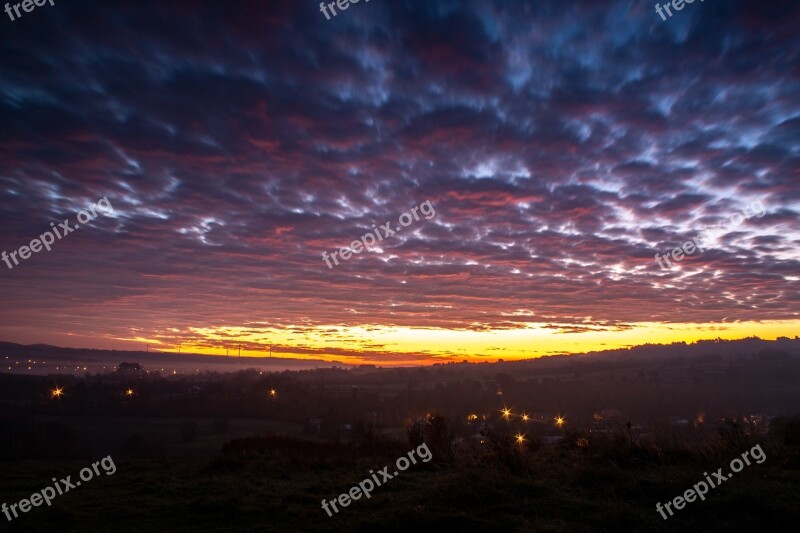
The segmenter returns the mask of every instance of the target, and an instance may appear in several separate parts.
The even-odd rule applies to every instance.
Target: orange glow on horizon
[[[241,357],[266,357],[335,362],[346,364],[373,364],[381,366],[411,366],[464,361],[475,363],[532,359],[548,355],[582,353],[624,348],[647,344],[691,343],[702,340],[735,340],[755,336],[772,341],[780,337],[795,337],[800,329],[800,320],[745,322],[719,324],[689,324],[641,323],[629,324],[630,328],[618,331],[611,327],[590,332],[560,332],[544,325],[532,324],[525,328],[497,330],[456,330],[436,328],[380,326],[376,325],[352,326],[287,326],[283,328],[246,328],[225,326],[214,328],[190,328],[182,332],[172,328],[153,338],[139,337],[119,340],[140,342],[162,352],[222,356],[231,351],[230,357],[235,359],[241,342]]]

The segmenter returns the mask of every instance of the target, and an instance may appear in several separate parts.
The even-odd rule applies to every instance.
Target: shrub
[[[453,441],[454,435],[445,416],[434,413],[429,415],[424,419],[418,419],[407,429],[409,442],[412,446],[417,447],[424,443],[426,443],[432,454],[435,462],[448,462],[452,461],[454,456]]]
[[[508,436],[499,436],[487,428],[482,431],[482,434],[486,436],[488,440],[488,448],[490,452],[490,459],[496,468],[507,471],[511,474],[517,476],[528,474],[531,470],[531,466],[527,455],[524,448],[515,442]]]

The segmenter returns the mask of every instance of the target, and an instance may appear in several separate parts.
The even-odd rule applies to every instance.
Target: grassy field
[[[412,447],[397,442],[366,449],[342,445],[329,445],[277,438],[258,448],[170,461],[116,459],[117,473],[98,477],[55,499],[51,507],[37,507],[4,526],[15,531],[421,531],[690,531],[795,531],[800,501],[800,471],[787,465],[789,458],[769,448],[766,462],[749,466],[706,496],[707,500],[690,503],[666,522],[656,511],[655,504],[673,499],[729,460],[688,455],[658,460],[601,457],[583,451],[546,448],[527,454],[529,470],[514,476],[484,452],[464,453],[451,462],[420,464],[377,487],[370,499],[360,498],[330,518],[321,508],[321,499],[330,500],[405,454]],[[87,461],[24,461],[1,463],[0,502],[13,503],[48,485],[52,477],[77,476]]]
[[[220,450],[224,443],[233,439],[267,432],[282,435],[299,436],[302,431],[302,424],[254,419],[231,419],[227,421],[228,426],[225,432],[215,431],[213,420],[206,418],[106,417],[86,417],[38,417],[42,423],[51,420],[65,423],[76,430],[81,442],[80,450],[87,450],[96,455],[118,452],[121,444],[134,436],[147,443],[153,455],[168,457],[185,457],[189,455],[204,455]],[[190,440],[184,439],[181,429],[184,422],[193,422],[196,429],[194,437]]]

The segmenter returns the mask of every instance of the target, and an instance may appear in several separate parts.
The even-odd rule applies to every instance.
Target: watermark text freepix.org
[[[25,0],[20,3],[13,4],[13,9],[18,19],[22,17],[19,10],[20,6],[21,6],[24,12],[28,13],[33,11],[37,6],[40,7],[49,1],[50,5],[54,6],[53,0]],[[13,22],[15,19],[11,12],[12,4],[6,2],[5,7],[5,11]]]
[[[337,15],[336,9],[337,5],[342,12],[346,10],[351,6],[348,4],[354,4],[359,3],[360,0],[338,0],[335,2],[331,2],[326,4],[326,2],[321,2],[320,6],[320,10],[325,16],[327,20],[332,20],[328,12],[329,8],[335,18]],[[365,3],[367,3],[371,0],[365,0]]]
[[[674,248],[671,252],[666,252],[662,258],[661,254],[655,254],[655,260],[662,270],[666,270],[673,266],[669,259],[670,255],[673,261],[678,262],[683,260],[685,256],[693,255],[697,252],[702,253],[708,248],[710,248],[710,241],[714,234],[721,233],[726,233],[742,224],[744,221],[754,217],[758,218],[762,218],[767,212],[764,205],[761,201],[756,200],[742,210],[742,213],[736,213],[730,217],[729,226],[721,223],[714,227],[705,227],[694,239],[684,242],[682,246]],[[667,266],[662,263],[662,259],[666,262]]]
[[[677,497],[663,505],[659,501],[656,505],[656,509],[666,521],[669,517],[664,513],[664,509],[669,512],[670,517],[675,515],[670,507],[674,505],[677,510],[682,510],[687,502],[692,503],[698,497],[703,501],[710,488],[715,488],[727,480],[733,477],[733,473],[723,474],[721,467],[716,472],[712,472],[710,477],[707,472],[702,473],[707,479],[695,484],[692,489],[688,489],[683,495]],[[755,460],[757,464],[762,464],[766,459],[766,455],[761,447],[758,443],[751,450],[743,452],[741,459],[737,457],[732,460],[729,465],[732,472],[737,473],[742,471],[745,465],[751,465],[748,454]]]
[[[77,223],[71,228],[69,224],[69,219],[66,219],[56,227],[55,223],[51,222],[52,232],[48,231],[39,236],[39,238],[31,241],[28,246],[23,246],[9,254],[5,251],[0,252],[0,258],[5,262],[9,269],[13,268],[11,261],[12,259],[15,265],[19,265],[16,255],[23,259],[27,259],[31,257],[31,252],[38,253],[44,247],[49,252],[57,236],[58,240],[79,228]],[[107,198],[103,198],[88,208],[90,212],[83,210],[77,214],[77,219],[81,224],[85,224],[94,220],[98,215],[96,207],[101,209],[101,213],[107,216],[114,212],[113,208]]]
[[[662,11],[662,7],[665,10],[670,18],[674,15],[673,14],[670,9],[670,5],[677,11],[681,11],[686,7],[685,4],[692,4],[696,0],[672,0],[671,3],[667,1],[663,7],[658,3],[655,4],[656,13],[660,16],[663,21],[667,20]],[[705,0],[700,0],[701,3]]]
[[[408,469],[412,463],[418,463],[413,453],[417,453],[422,461],[426,463],[432,459],[432,454],[426,443],[424,443],[407,453],[408,457],[403,456],[397,459],[395,466],[396,470],[391,475],[388,471],[390,467],[385,467],[376,474],[370,469],[371,478],[366,478],[356,486],[353,486],[348,492],[340,494],[338,497],[330,501],[322,500],[322,507],[331,518],[333,515],[328,506],[332,507],[334,512],[338,513],[337,503],[343,507],[348,507],[352,500],[359,500],[362,494],[369,498],[371,497],[371,492],[378,486],[394,477],[398,476],[400,471],[404,471]],[[381,477],[381,480],[378,479],[378,473]]]
[[[33,494],[27,499],[23,499],[16,503],[8,505],[4,502],[0,508],[9,522],[18,517],[17,508],[23,513],[27,513],[31,508],[40,506],[44,501],[49,507],[56,496],[62,495],[80,486],[82,481],[71,482],[71,475],[69,475],[59,481],[55,478],[52,478],[53,486],[48,486],[40,491]],[[95,475],[99,476],[101,472],[98,466],[102,466],[103,471],[107,475],[113,475],[116,471],[116,467],[113,460],[110,455],[92,464],[91,468],[87,467],[82,469],[79,474],[80,479],[85,482],[90,481]]]
[[[363,236],[358,240],[352,242],[349,248],[342,248],[331,253],[329,258],[327,251],[322,251],[322,258],[331,270],[333,267],[330,262],[331,258],[338,267],[337,253],[343,261],[350,258],[352,254],[358,254],[365,249],[372,252],[372,248],[377,242],[382,241],[387,237],[400,232],[403,227],[407,227],[415,220],[420,220],[417,211],[420,211],[425,217],[428,220],[435,216],[435,211],[430,201],[426,201],[418,206],[413,207],[410,212],[404,213],[399,217],[399,226],[392,229],[389,221],[378,227],[374,223],[372,226],[375,231],[374,234],[370,232]]]

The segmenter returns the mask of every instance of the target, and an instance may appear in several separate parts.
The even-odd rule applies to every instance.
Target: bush
[[[454,456],[453,443],[453,433],[449,426],[448,420],[444,416],[434,413],[416,421],[407,429],[409,442],[413,447],[417,447],[424,443],[426,443],[432,454],[435,462],[451,462]]]
[[[505,470],[515,476],[519,476],[529,473],[531,470],[530,462],[523,446],[515,442],[508,436],[499,436],[488,429],[481,432],[487,437],[491,460],[498,470]]]
[[[776,418],[772,423],[769,432],[770,437],[775,438],[787,446],[800,446],[800,417],[794,417],[792,418]]]

